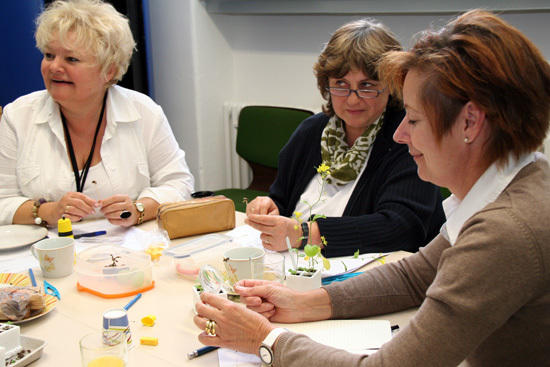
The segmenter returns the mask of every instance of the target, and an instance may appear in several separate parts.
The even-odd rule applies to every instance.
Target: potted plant
[[[321,285],[322,269],[330,269],[330,263],[322,254],[320,246],[315,244],[307,243],[304,247],[304,252],[300,253],[297,249],[292,249],[290,243],[287,237],[287,242],[293,267],[289,269],[286,275],[286,285],[291,288],[298,290],[303,291],[319,288]],[[325,216],[320,214],[312,215],[313,207],[322,200],[322,196],[326,182],[326,178],[330,173],[330,167],[323,162],[317,169],[322,181],[319,195],[316,201],[312,204],[305,202],[309,209],[309,214],[310,222],[314,222],[320,218],[325,218]],[[302,214],[299,212],[294,212],[294,216],[298,223],[302,224]],[[327,246],[327,242],[323,235],[321,239],[324,246]],[[300,228],[297,224],[296,229]]]

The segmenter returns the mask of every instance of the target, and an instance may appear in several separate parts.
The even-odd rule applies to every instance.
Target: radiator
[[[226,169],[225,182],[225,187],[230,188],[247,188],[252,180],[252,171],[246,161],[239,156],[236,152],[236,139],[237,135],[238,119],[240,111],[245,105],[240,103],[226,102],[223,106],[223,117],[225,144],[225,165]]]

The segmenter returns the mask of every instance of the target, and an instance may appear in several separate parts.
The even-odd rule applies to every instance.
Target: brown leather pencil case
[[[222,195],[218,195],[178,202],[161,204],[158,209],[157,216],[157,221],[159,228],[165,229],[171,239],[206,233],[222,231],[231,229],[235,227],[235,207],[233,201]]]

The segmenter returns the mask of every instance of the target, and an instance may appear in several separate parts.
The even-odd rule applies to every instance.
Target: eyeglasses
[[[332,95],[340,97],[347,97],[353,92],[360,98],[368,99],[372,99],[377,98],[380,94],[384,92],[385,88],[380,90],[360,89],[339,88],[335,87],[329,87],[325,89]]]

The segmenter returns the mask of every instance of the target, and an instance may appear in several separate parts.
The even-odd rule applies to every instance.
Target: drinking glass
[[[263,275],[260,279],[276,281],[282,284],[285,278],[285,258],[281,253],[266,250],[264,258],[263,267]]]
[[[127,364],[127,343],[123,342],[113,345],[104,344],[103,340],[103,336],[101,332],[93,332],[95,333],[88,334],[81,338],[80,343],[79,341],[81,355],[82,367],[125,367]]]

